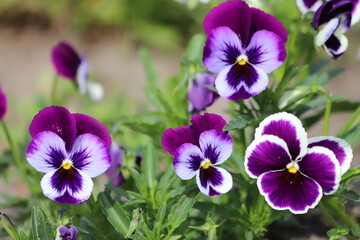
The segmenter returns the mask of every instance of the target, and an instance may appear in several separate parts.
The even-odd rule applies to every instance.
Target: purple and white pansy
[[[314,12],[323,4],[323,0],[296,0],[296,3],[299,9],[303,15],[304,15],[309,12]]]
[[[66,108],[62,107],[52,106],[42,110],[36,115],[31,123],[29,130],[32,139],[29,144],[26,151],[26,157],[30,165],[40,172],[46,173],[41,181],[41,186],[45,196],[59,203],[77,204],[86,200],[90,197],[92,191],[93,185],[91,178],[98,176],[107,170],[111,163],[111,157],[109,151],[111,144],[111,138],[109,133],[105,126],[95,119],[89,116],[82,114],[71,114]]]
[[[245,160],[245,169],[249,176],[256,179],[259,190],[271,207],[278,210],[283,210],[287,209],[296,214],[306,213],[310,209],[315,207],[320,200],[323,194],[332,194],[337,190],[342,175],[349,168],[352,157],[352,150],[348,143],[341,139],[333,137],[318,137],[307,140],[307,134],[302,126],[301,122],[296,116],[283,112],[269,116],[262,121],[255,132],[255,139],[249,146],[246,151]]]
[[[281,23],[274,17],[262,11],[255,8],[250,8],[244,1],[238,0],[234,0],[225,2],[212,9],[205,18],[204,23],[204,28],[205,32],[208,36],[203,53],[203,63],[208,70],[218,75],[215,81],[215,86],[220,96],[227,99],[232,100],[246,99],[262,92],[268,86],[268,73],[270,73],[282,65],[286,57],[286,53],[285,44],[287,40],[287,32]]]
[[[315,44],[318,46],[322,46],[327,54],[331,57],[335,59],[342,55],[346,51],[348,47],[348,40],[344,34],[349,30],[351,26],[358,22],[360,19],[360,0],[331,0],[325,2],[316,10],[312,24],[313,28],[318,31],[315,38]]]
[[[200,134],[199,141],[199,146],[189,143],[185,143],[180,146],[175,153],[173,165],[176,173],[182,180],[188,180],[196,176],[196,181],[199,188],[202,193],[208,196],[219,195],[228,192],[232,187],[233,183],[232,176],[225,169],[217,167],[216,165],[221,164],[231,156],[233,147],[233,143],[231,137],[227,134],[219,132],[215,130],[208,130]]]

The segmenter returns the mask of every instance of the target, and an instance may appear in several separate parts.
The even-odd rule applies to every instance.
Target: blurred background
[[[203,33],[202,22],[209,10],[220,2],[215,0],[205,4],[196,0],[72,0],[0,0],[0,85],[7,96],[9,107],[5,119],[13,133],[19,138],[29,137],[27,133],[29,124],[33,116],[41,109],[49,104],[51,86],[55,75],[50,56],[52,47],[61,41],[69,42],[78,52],[86,56],[90,65],[90,77],[103,85],[105,92],[104,101],[95,103],[77,93],[70,81],[64,80],[59,81],[58,92],[66,102],[65,106],[72,112],[90,113],[104,123],[108,123],[122,116],[135,114],[150,108],[143,90],[147,82],[139,51],[145,48],[150,51],[154,59],[154,65],[161,82],[165,83],[168,78],[179,72],[182,57],[189,39],[196,33]],[[337,60],[330,63],[328,68],[343,67],[345,71],[327,84],[326,88],[335,95],[344,95],[351,100],[360,100],[360,24],[357,24],[346,34],[349,39],[349,50]],[[294,1],[285,1],[267,0],[265,5],[259,5],[265,8],[275,2],[279,7],[276,13],[290,22],[301,16]],[[6,182],[0,177],[0,191],[13,195],[27,196],[28,193],[21,181],[13,181],[14,175]],[[336,134],[351,113],[333,114],[330,124],[330,134]],[[227,105],[226,100],[219,100],[207,111],[223,114]],[[318,123],[309,133],[310,137],[321,135],[322,123]],[[8,147],[4,135],[0,130],[0,151]],[[353,165],[359,164],[359,146],[357,146],[354,154],[356,159]],[[319,49],[318,58],[328,59],[323,50]],[[251,1],[251,4],[257,4],[262,1]],[[286,2],[286,7],[280,5]],[[26,139],[21,139],[26,143]]]

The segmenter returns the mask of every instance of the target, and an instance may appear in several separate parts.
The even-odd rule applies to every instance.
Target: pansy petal
[[[217,165],[222,163],[230,157],[232,153],[233,147],[233,141],[231,137],[227,134],[218,132],[219,131],[213,130],[208,130],[210,131],[206,131],[201,134],[199,140],[200,144],[200,148],[204,154],[204,158],[210,160],[212,164]]]
[[[78,113],[76,113],[72,115],[74,116],[76,121],[77,135],[78,136],[85,133],[90,133],[95,135],[102,139],[105,143],[108,148],[110,148],[112,142],[110,134],[106,127],[100,122],[96,119],[87,115]]]
[[[175,172],[181,179],[186,180],[190,179],[195,176],[195,174],[199,171],[200,165],[204,158],[203,154],[199,148],[199,147],[189,143],[185,143],[178,148],[175,154],[173,164]]]
[[[231,174],[225,170],[221,168],[212,166],[207,169],[201,169],[196,175],[196,181],[199,188],[202,193],[208,196],[218,195],[226,193],[232,188],[233,184],[233,180]]]
[[[297,5],[302,14],[304,15],[309,12],[314,12],[323,4],[322,0],[296,0]]]
[[[255,139],[263,135],[274,135],[284,140],[286,143],[293,160],[303,156],[307,150],[307,134],[305,130],[302,125],[301,121],[294,115],[285,112],[281,112],[269,116],[262,121],[259,125],[255,132]]]
[[[68,44],[64,42],[61,42],[52,49],[52,61],[55,69],[57,73],[61,76],[70,80],[75,80],[76,78],[77,71],[81,61],[79,56],[73,48]]]
[[[176,151],[182,144],[187,143],[191,143],[196,144],[193,139],[191,133],[189,126],[179,126],[181,127],[167,129],[163,134],[161,142],[165,151],[169,152],[169,154],[174,155]]]
[[[354,0],[353,3],[354,5],[352,10],[351,25],[351,26],[358,22],[359,22],[360,18],[360,0]]]
[[[123,151],[121,147],[114,143],[113,143],[110,148],[111,164],[107,171],[105,172],[108,178],[112,180],[112,182],[111,180],[113,186],[118,186],[125,182],[125,180],[120,170],[122,163],[122,151]]]
[[[86,174],[79,170],[73,169],[69,170],[65,170],[61,167],[60,169],[54,170],[45,174],[41,181],[41,185],[44,195],[53,200],[60,203],[77,204],[86,200],[90,197],[93,187],[93,183],[90,177]]]
[[[252,37],[250,42],[246,49],[246,55],[248,58],[250,63],[260,68],[266,73],[270,73],[282,65],[286,57],[286,52],[285,45],[281,38],[276,34],[272,32],[266,30],[256,31]]]
[[[77,73],[77,81],[80,93],[84,95],[87,91],[87,82],[89,70],[88,62],[86,58],[83,55],[81,58],[81,62],[78,68]]]
[[[335,59],[344,54],[348,47],[348,40],[345,35],[336,36],[334,33],[325,43],[325,45],[323,45],[325,52],[331,57]]]
[[[65,147],[65,143],[58,135],[53,132],[49,131],[44,131],[37,134],[30,142],[27,148],[26,153],[26,158],[30,165],[40,172],[46,173],[52,170],[59,168],[61,165],[63,160],[66,160],[67,154]]]
[[[337,18],[333,18],[335,19],[332,19],[322,27],[320,31],[316,34],[315,42],[316,46],[321,46],[332,36],[339,24],[339,19]]]
[[[105,142],[94,134],[87,133],[81,135],[77,137],[75,141],[72,149],[68,156],[73,163],[74,167],[82,171],[92,178],[97,176],[101,174],[106,171],[109,167],[111,163],[111,157],[108,148],[105,144]]]
[[[309,149],[307,154],[298,163],[299,169],[302,173],[316,181],[322,187],[324,194],[330,194],[336,191],[339,185],[341,178],[341,173],[340,166],[333,152],[326,148],[316,146]]]
[[[286,143],[281,139],[275,136],[271,135],[265,135],[255,139],[248,147],[245,154],[245,169],[248,175],[253,178],[257,178],[258,177],[265,172],[284,169],[291,161],[291,157]]]
[[[268,84],[268,77],[266,73],[261,69],[253,65],[249,64],[242,65],[236,64],[235,65],[227,67],[220,72],[215,81],[215,86],[218,91],[219,95],[226,99],[236,101],[242,99],[246,99],[253,96],[258,94],[264,90]]]
[[[6,96],[3,92],[0,86],[0,122],[3,119],[5,114],[7,110],[7,100]]]
[[[237,34],[228,27],[219,27],[212,30],[209,36],[206,41],[203,53],[203,62],[206,68],[210,71],[214,73],[219,73],[223,69],[228,66],[233,65],[242,52],[241,46],[241,42]]]
[[[228,1],[221,4],[213,8],[205,18],[203,23],[205,34],[209,35],[213,29],[223,26],[229,27],[233,31],[240,36],[242,42],[247,43],[249,31],[251,23],[251,11],[248,5],[244,1],[237,0],[233,1]]]
[[[322,188],[317,182],[303,175],[299,172],[293,174],[286,170],[282,171],[272,171],[263,173],[259,178],[257,182],[260,193],[264,196],[268,204],[273,208],[277,210],[283,210],[287,209],[296,214],[301,214],[305,213],[310,209],[316,207],[322,196]]]
[[[320,136],[322,137],[318,137],[310,138],[308,147],[310,148],[315,146],[319,146],[327,148],[332,151],[335,155],[340,165],[341,171],[343,175],[350,167],[350,164],[352,160],[353,156],[353,152],[351,147],[345,140],[338,138],[330,136]]]
[[[315,12],[312,24],[315,30],[316,30],[320,27],[319,26],[323,24],[329,20],[327,16],[328,16],[333,6],[333,2],[331,1],[327,1],[319,7]]]
[[[193,138],[197,140],[198,142],[201,133],[205,131],[213,129],[219,132],[224,132],[223,129],[226,124],[226,121],[219,115],[211,113],[205,113],[202,115],[196,115],[192,116],[190,128],[191,133],[193,134]]]
[[[73,143],[76,137],[76,124],[75,119],[73,116],[66,108],[57,106],[52,106],[42,109],[38,114],[34,116],[29,128],[30,135],[33,137],[40,132],[45,131],[51,131],[55,133],[61,137],[65,141],[67,150],[71,149]]]

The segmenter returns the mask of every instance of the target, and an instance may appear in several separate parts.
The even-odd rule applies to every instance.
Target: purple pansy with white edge
[[[315,12],[323,3],[323,1],[321,0],[296,0],[297,5],[302,14],[304,15],[309,12]]]
[[[3,120],[4,117],[7,110],[7,100],[6,96],[2,90],[0,86],[0,121]]]
[[[110,148],[110,153],[112,161],[110,166],[106,172],[105,172],[109,179],[111,179],[111,184],[114,186],[118,186],[125,182],[125,180],[120,170],[120,169],[122,165],[122,154],[123,150],[122,147],[118,146],[117,144],[113,143]]]
[[[199,188],[202,193],[208,196],[219,195],[228,192],[232,187],[233,183],[232,176],[226,170],[216,166],[217,165],[222,163],[230,157],[233,149],[233,143],[231,137],[227,134],[219,132],[215,130],[208,130],[200,134],[199,141],[199,146],[189,143],[185,143],[180,146],[175,153],[173,165],[176,173],[181,179],[188,180],[196,176],[196,181]]]
[[[331,0],[327,1],[319,7],[315,13],[312,25],[317,32],[315,39],[315,44],[318,46],[322,46],[327,54],[331,57],[335,59],[342,55],[346,51],[348,47],[348,40],[344,34],[349,30],[351,26],[358,22],[360,19],[360,0]]]
[[[204,20],[204,28],[205,32],[208,36],[203,53],[203,63],[208,70],[218,75],[215,81],[215,86],[220,96],[227,99],[232,100],[246,99],[262,92],[268,86],[268,73],[270,73],[282,65],[286,57],[286,53],[285,44],[287,40],[287,32],[281,23],[274,17],[262,11],[255,8],[250,8],[244,1],[238,0],[233,0],[221,4],[211,10]]]
[[[249,146],[246,151],[245,160],[245,169],[249,176],[253,178],[257,178],[257,184],[260,192],[265,198],[268,204],[273,208],[279,210],[283,210],[287,209],[296,214],[306,213],[310,209],[315,207],[320,200],[323,194],[332,194],[337,190],[342,174],[348,169],[352,156],[352,151],[350,146],[343,140],[333,137],[321,137],[308,140],[307,134],[302,126],[301,122],[296,116],[283,112],[269,116],[262,121],[255,132],[255,139]]]
[[[215,87],[215,76],[211,74],[205,73],[200,73],[202,74],[197,74],[195,78],[192,82],[191,87],[187,95],[187,97],[189,100],[189,106],[188,110],[191,114],[192,113],[198,112],[204,110],[209,106],[213,104],[216,99],[218,99],[219,95],[215,92],[208,88],[207,86],[214,87]]]
[[[78,236],[79,232],[75,226],[59,226],[57,230],[57,234],[55,240],[76,240],[77,236]]]
[[[226,124],[226,121],[220,116],[215,114],[209,113],[205,113],[202,115],[193,115],[191,121],[191,125],[187,126],[181,126],[177,128],[170,128],[165,131],[162,137],[161,142],[164,148],[164,150],[169,152],[169,154],[174,155],[176,151],[182,144],[186,143],[190,143],[194,145],[199,146],[199,138],[201,134],[205,131],[214,129],[219,132],[224,133],[223,128]]]
[[[40,172],[46,173],[41,181],[41,186],[45,196],[59,203],[77,204],[86,200],[90,197],[92,191],[93,185],[91,178],[98,176],[107,170],[111,163],[109,148],[111,144],[111,138],[109,133],[105,126],[95,119],[84,114],[71,114],[66,108],[62,107],[52,106],[42,110],[36,115],[31,123],[29,130],[32,139],[29,144],[26,151],[26,158],[30,165]]]

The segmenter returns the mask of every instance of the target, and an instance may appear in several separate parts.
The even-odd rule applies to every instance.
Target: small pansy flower
[[[208,36],[203,53],[203,63],[208,70],[218,75],[215,81],[215,86],[220,96],[227,99],[232,100],[246,99],[262,92],[268,86],[268,73],[270,73],[282,65],[286,57],[286,53],[285,44],[287,40],[287,32],[281,23],[274,17],[262,11],[255,8],[250,8],[244,1],[238,0],[234,0],[225,2],[212,9],[205,18],[204,23],[204,28],[205,32]]]
[[[0,86],[0,121],[3,120],[4,117],[7,110],[7,100],[6,96],[2,90]]]
[[[57,230],[57,234],[55,240],[76,240],[77,236],[78,236],[79,232],[75,226],[59,226]]]
[[[310,209],[315,207],[320,200],[323,194],[333,194],[337,189],[342,175],[349,167],[352,157],[352,149],[344,140],[333,137],[322,137],[307,139],[307,135],[299,119],[294,115],[283,112],[271,115],[261,122],[255,133],[255,139],[249,146],[246,151],[245,160],[245,169],[249,176],[253,178],[257,178],[257,184],[260,192],[265,198],[268,204],[273,208],[279,210],[283,210],[287,209],[296,214],[306,213]]]
[[[188,180],[196,176],[196,181],[199,188],[202,193],[208,196],[219,195],[228,192],[232,187],[233,182],[232,177],[227,171],[216,166],[217,165],[222,163],[230,157],[232,152],[233,144],[231,137],[227,134],[219,132],[215,130],[208,130],[200,134],[199,141],[199,146],[189,143],[185,143],[180,146],[175,153],[173,165],[176,173],[182,180]]]
[[[226,124],[226,122],[221,116],[214,114],[208,113],[204,113],[204,115],[193,115],[191,121],[191,125],[187,126],[181,126],[177,128],[170,128],[165,131],[162,137],[162,141],[161,141],[165,151],[169,152],[172,155],[174,155],[176,151],[182,144],[186,143],[190,143],[194,145],[199,146],[199,138],[201,134],[205,131],[214,129],[219,132],[224,133],[223,128]]]
[[[302,14],[304,15],[309,12],[315,12],[323,3],[323,1],[321,0],[296,0],[297,5]]]
[[[40,172],[46,173],[41,181],[41,186],[45,196],[57,202],[62,203],[77,204],[86,200],[90,197],[92,191],[93,185],[91,178],[98,176],[107,170],[111,163],[111,157],[108,149],[111,145],[111,138],[109,133],[105,126],[95,119],[89,116],[82,114],[71,114],[66,108],[62,107],[53,106],[41,110],[34,118],[31,123],[29,130],[32,139],[29,144],[26,151],[26,157],[30,165]]]
[[[112,161],[110,166],[106,172],[105,172],[109,179],[111,179],[111,182],[113,186],[118,186],[125,182],[125,180],[120,170],[120,169],[122,165],[122,153],[123,151],[121,147],[114,143],[113,143],[110,148],[110,153]]]
[[[358,22],[360,18],[360,0],[331,0],[327,1],[319,7],[315,13],[312,25],[317,32],[315,39],[316,46],[322,46],[327,54],[331,57],[335,59],[342,55],[346,51],[348,47],[348,40],[344,34],[349,30],[351,26]]]
[[[190,90],[187,95],[187,97],[189,100],[189,105],[188,112],[193,113],[205,110],[209,105],[210,107],[219,96],[218,94],[207,87],[205,86],[215,87],[215,76],[211,74],[205,73],[200,73],[202,74],[197,74],[195,78],[192,82],[192,84]]]

